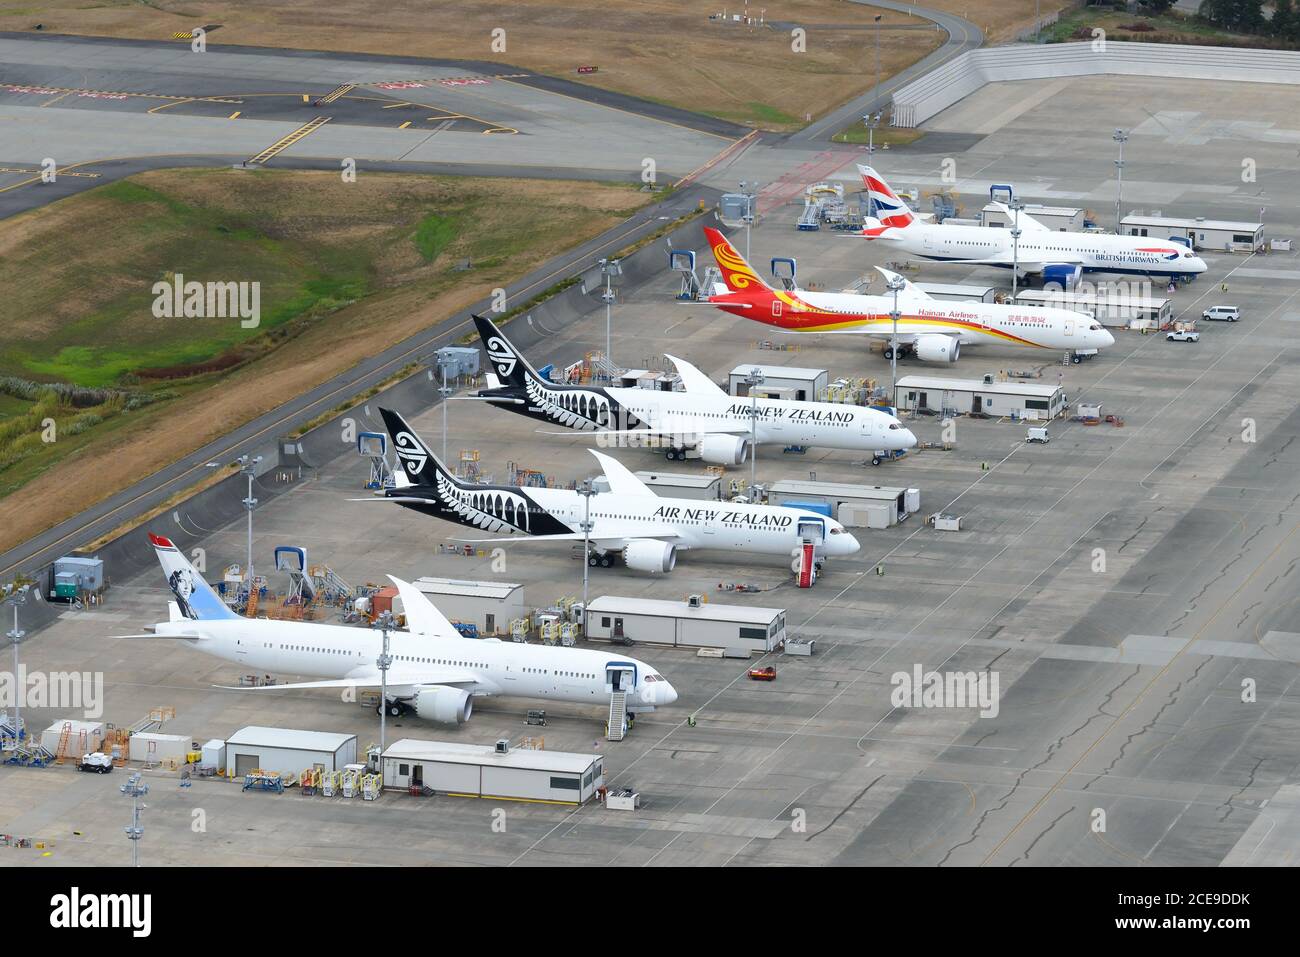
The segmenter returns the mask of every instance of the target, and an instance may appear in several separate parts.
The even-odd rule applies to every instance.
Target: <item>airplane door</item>
[[[801,517],[798,524],[798,535],[801,540],[810,540],[819,545],[824,544],[826,534],[824,521],[808,517]]]
[[[1075,320],[1069,319],[1065,319],[1065,336],[1073,336],[1075,331]]]
[[[781,317],[783,304],[780,300],[774,299],[772,302],[771,310],[772,316],[777,318]]]

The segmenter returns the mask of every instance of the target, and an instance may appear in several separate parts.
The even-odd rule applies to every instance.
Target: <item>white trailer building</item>
[[[1025,204],[1020,213],[1031,217],[1050,229],[1056,231],[1082,232],[1085,228],[1085,210],[1081,208],[1050,206],[1038,204]],[[1014,212],[1009,214],[990,203],[982,209],[982,225],[997,228],[1013,228],[1015,224]]]
[[[913,284],[933,299],[944,301],[980,301],[990,303],[994,302],[997,291],[997,287],[972,284],[962,284],[923,282],[918,282]]]
[[[917,489],[797,480],[782,480],[767,486],[768,504],[796,506],[828,506],[832,517],[849,527],[887,528],[895,525],[920,508],[920,493]]]
[[[357,739],[355,735],[257,726],[250,726],[240,730],[226,740],[226,766],[228,775],[240,777],[256,769],[260,769],[295,776],[307,769],[316,768],[323,771],[340,771],[357,760]]]
[[[828,370],[782,366],[772,366],[749,363],[735,367],[729,376],[729,393],[735,396],[749,396],[749,388],[745,379],[756,370],[763,380],[754,390],[758,397],[778,398],[812,402],[828,385]]]
[[[98,751],[104,739],[105,727],[103,722],[74,719],[62,719],[56,721],[40,734],[40,745],[52,754],[58,754],[66,732],[65,754],[79,759],[83,753]]]
[[[406,789],[421,786],[448,795],[559,804],[579,805],[590,799],[604,783],[603,757],[596,755],[506,747],[503,751],[497,747],[401,738],[382,754],[383,780],[386,787]]]
[[[689,474],[648,471],[639,471],[634,474],[659,494],[671,497],[717,501],[722,497],[721,476],[710,473]]]
[[[525,616],[523,585],[515,583],[459,580],[426,576],[415,580],[414,586],[428,597],[450,621],[473,624],[480,635],[493,635],[507,632],[511,621]]]
[[[1256,251],[1264,246],[1263,223],[1211,220],[1201,217],[1181,218],[1132,213],[1121,219],[1121,233],[1125,235],[1147,237],[1163,240],[1178,239],[1189,241],[1195,249],[1208,249],[1228,251]]]
[[[685,602],[615,596],[602,596],[592,601],[585,614],[587,636],[594,639],[686,647],[708,647],[765,652],[773,650],[785,640],[785,609],[742,606],[705,602],[694,596]]]
[[[1172,318],[1172,299],[1122,294],[1110,285],[1090,291],[1025,290],[1018,293],[1015,301],[1030,306],[1068,309],[1092,316],[1103,325],[1131,328],[1159,328]]]
[[[128,758],[133,762],[139,762],[151,765],[184,765],[194,742],[189,736],[156,732],[138,732],[130,736],[128,746]]]
[[[1023,382],[999,382],[990,375],[981,380],[909,375],[898,379],[896,391],[896,406],[901,411],[932,411],[938,413],[949,410],[957,414],[980,414],[1037,420],[1053,419],[1064,411],[1066,404],[1065,390],[1058,384]]]

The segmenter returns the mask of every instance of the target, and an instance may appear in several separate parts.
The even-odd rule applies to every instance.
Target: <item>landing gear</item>
[[[590,567],[597,567],[608,568],[612,566],[614,559],[612,554],[607,552],[600,553],[596,552],[588,553],[587,562]]]
[[[386,706],[388,716],[394,718],[401,717],[411,712],[410,708],[401,702],[397,701],[389,701]],[[383,706],[376,705],[376,715],[381,715]]]
[[[1071,358],[1071,362],[1074,364],[1081,364],[1083,360],[1082,356],[1076,353],[1072,353]]]
[[[670,448],[666,450],[665,455],[666,459],[670,461],[678,461],[685,458],[685,453],[684,449]]]
[[[894,359],[894,349],[887,345],[884,349],[883,357],[886,361],[890,361]]]

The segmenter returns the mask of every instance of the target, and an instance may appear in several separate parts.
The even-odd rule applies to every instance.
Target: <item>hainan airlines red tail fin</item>
[[[731,292],[744,292],[770,288],[720,231],[711,227],[705,227],[704,231],[709,242],[725,283]]]

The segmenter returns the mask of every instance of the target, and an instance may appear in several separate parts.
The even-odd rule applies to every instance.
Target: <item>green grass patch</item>
[[[907,128],[879,127],[872,134],[860,120],[832,137],[832,142],[860,145],[866,145],[870,142],[873,146],[880,147],[886,146],[893,147],[911,144],[925,136],[925,130]]]
[[[415,243],[424,261],[428,263],[436,259],[457,235],[457,225],[453,220],[437,213],[430,213],[422,219],[417,227],[415,235]]]

